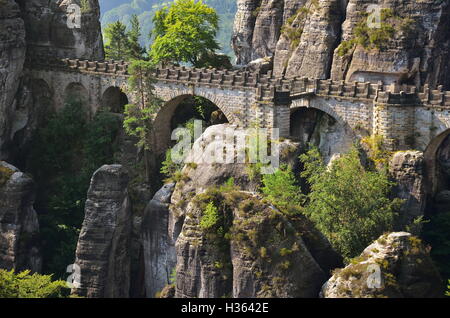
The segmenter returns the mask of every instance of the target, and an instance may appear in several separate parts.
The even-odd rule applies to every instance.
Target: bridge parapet
[[[435,90],[430,89],[428,85],[424,85],[421,90],[413,85],[402,85],[394,84],[386,85],[381,82],[375,84],[370,82],[351,82],[316,79],[303,78],[278,79],[276,85],[277,91],[290,92],[291,97],[303,96],[307,93],[340,97],[345,97],[357,99],[362,99],[375,100],[376,102],[390,104],[423,104],[429,107],[438,106],[450,106],[450,91],[444,91],[442,85]]]

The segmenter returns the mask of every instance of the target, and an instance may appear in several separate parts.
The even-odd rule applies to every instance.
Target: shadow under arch
[[[101,109],[109,111],[115,113],[123,113],[125,105],[129,103],[128,96],[123,91],[120,87],[114,86],[110,86],[103,92],[101,100]]]
[[[64,102],[70,101],[74,101],[79,102],[84,106],[82,107],[87,107],[89,104],[89,93],[87,89],[81,83],[77,82],[72,82],[67,85],[64,91]]]
[[[329,113],[319,108],[313,107],[300,106],[291,108],[290,113],[290,138],[295,141],[300,142],[300,147],[307,147],[307,145],[312,144],[318,147],[326,163],[335,154],[347,152],[353,144],[356,139],[356,135],[347,123]]]
[[[170,146],[172,142],[171,138],[172,132],[178,125],[184,123],[181,121],[174,121],[173,118],[188,109],[178,109],[184,106],[190,107],[187,103],[192,98],[199,97],[205,100],[214,106],[214,110],[206,120],[211,124],[215,124],[214,121],[218,123],[228,123],[230,118],[222,108],[211,100],[202,96],[189,94],[183,94],[165,102],[158,112],[154,120],[153,125],[154,136],[153,137],[153,143],[155,147],[155,154],[158,156],[162,155]],[[186,114],[184,117],[187,118]]]
[[[439,149],[450,134],[450,128],[449,128],[439,134],[432,139],[429,143],[424,152],[425,177],[425,181],[426,189],[428,189],[428,195],[434,196],[437,190],[438,186],[438,180],[437,176],[438,170],[438,159],[437,157]]]

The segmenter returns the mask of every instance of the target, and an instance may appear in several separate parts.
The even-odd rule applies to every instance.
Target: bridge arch
[[[299,142],[303,148],[309,144],[318,147],[326,163],[336,154],[346,153],[349,150],[355,139],[355,135],[352,129],[338,116],[333,112],[323,110],[317,107],[308,107],[304,106],[291,108],[290,120],[289,124],[290,128],[290,138]]]
[[[125,105],[129,103],[128,97],[123,91],[120,87],[114,86],[110,86],[105,89],[102,95],[101,100],[101,108],[109,111],[115,113],[123,113]]]
[[[154,141],[157,156],[164,154],[171,144],[171,136],[173,129],[177,128],[179,124],[183,124],[189,117],[189,111],[193,110],[191,114],[196,112],[192,109],[185,109],[190,107],[194,97],[201,97],[214,108],[207,115],[207,124],[212,124],[230,122],[228,114],[218,105],[214,102],[214,98],[210,99],[200,95],[186,94],[182,94],[171,99],[165,102],[158,112],[154,120],[153,127],[153,131],[155,132]]]
[[[66,87],[64,91],[64,102],[71,100],[79,102],[87,109],[89,105],[90,98],[89,97],[89,92],[85,87],[84,85],[78,82],[70,82]]]
[[[424,152],[424,160],[426,172],[426,178],[427,188],[432,196],[438,192],[440,187],[442,187],[443,180],[439,178],[443,163],[444,159],[448,159],[448,163],[450,164],[450,128],[449,128],[439,134],[430,141]],[[448,167],[450,172],[450,165],[449,167]],[[447,185],[450,187],[450,184]]]

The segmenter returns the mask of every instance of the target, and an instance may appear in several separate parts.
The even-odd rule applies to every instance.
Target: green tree
[[[156,62],[181,62],[190,63],[196,67],[202,67],[199,62],[203,56],[207,56],[212,54],[220,48],[215,39],[218,29],[218,16],[214,9],[206,5],[202,1],[188,0],[175,0],[170,6],[166,6],[156,12],[153,20],[154,28],[151,34],[154,38],[150,53],[151,58]]]
[[[114,142],[121,125],[121,119],[113,114],[98,112],[92,120],[88,121],[86,106],[81,103],[80,99],[75,98],[67,101],[62,110],[56,113],[47,113],[47,122],[39,127],[33,137],[27,168],[33,175],[38,185],[38,193],[35,207],[38,212],[43,249],[43,273],[54,273],[57,278],[65,276],[65,270],[68,264],[73,263],[74,254],[84,214],[84,204],[92,173],[102,165],[113,163],[113,155],[115,151]]]
[[[143,59],[145,53],[145,49],[141,46],[139,41],[141,36],[141,28],[139,20],[137,15],[133,14],[130,22],[131,24],[131,30],[127,32],[128,40],[128,50],[127,55],[128,59],[137,59],[135,60]]]
[[[354,147],[349,153],[336,160],[328,168],[324,164],[318,150],[314,148],[307,153],[300,156],[305,169],[302,173],[311,187],[305,213],[328,238],[335,248],[347,259],[356,256],[371,242],[385,232],[393,229],[395,213],[402,201],[398,199],[391,200],[388,195],[392,186],[385,171],[367,171],[361,164],[358,150]]]
[[[128,84],[130,91],[135,92],[137,103],[125,105],[125,112],[124,127],[127,134],[138,138],[137,146],[144,150],[147,178],[150,178],[150,164],[149,151],[152,143],[153,135],[152,125],[154,117],[161,105],[161,101],[154,93],[154,80],[152,74],[154,70],[154,63],[150,61],[135,60],[130,63],[129,70],[130,76],[128,80]]]
[[[122,60],[126,60],[128,56],[129,39],[128,38],[125,24],[119,21],[110,24],[106,27],[104,31],[105,37],[105,54],[107,59]]]
[[[284,212],[291,212],[293,207],[298,207],[302,205],[304,201],[304,196],[301,192],[300,186],[298,185],[294,174],[290,166],[281,166],[275,173],[263,175],[262,181],[263,183],[261,190],[267,199],[273,204]]]
[[[69,290],[66,285],[66,282],[60,280],[58,281],[52,281],[52,275],[42,275],[35,273],[31,275],[29,270],[15,274],[14,270],[8,271],[0,269],[0,298],[59,298],[67,296],[69,294]]]

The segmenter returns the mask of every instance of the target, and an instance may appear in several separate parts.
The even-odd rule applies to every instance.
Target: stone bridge
[[[192,95],[202,96],[212,101],[225,115],[230,123],[240,127],[248,127],[254,124],[268,128],[278,128],[281,137],[290,137],[293,123],[291,114],[304,107],[316,109],[326,113],[355,135],[362,134],[378,134],[384,136],[391,150],[412,149],[424,150],[436,140],[447,134],[450,127],[450,92],[442,90],[442,85],[433,90],[427,86],[419,88],[414,86],[364,82],[350,82],[300,78],[274,78],[271,73],[263,74],[248,71],[203,69],[170,66],[157,68],[155,75],[155,93],[166,102],[156,116],[155,127],[158,134],[157,143],[158,152],[163,152],[170,140],[171,129],[170,121],[178,104],[187,96]],[[128,66],[125,62],[107,61],[103,62],[65,59],[60,61],[48,61],[34,62],[28,70],[41,92],[47,94],[56,108],[64,104],[64,99],[73,94],[84,97],[90,106],[92,114],[102,107],[107,106],[114,110],[134,99],[127,89]]]

